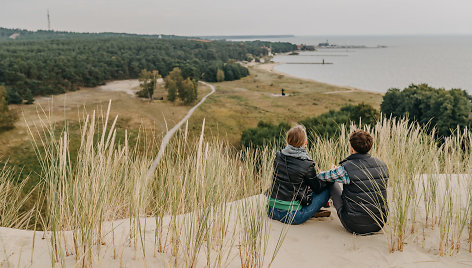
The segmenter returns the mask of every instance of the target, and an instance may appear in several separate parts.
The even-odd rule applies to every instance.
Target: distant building
[[[327,41],[323,43],[319,43],[318,46],[319,47],[330,47],[334,45],[331,45],[328,41],[327,39]]]

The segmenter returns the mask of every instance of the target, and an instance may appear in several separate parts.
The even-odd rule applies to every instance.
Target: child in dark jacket
[[[388,168],[384,162],[377,158],[372,157],[368,154],[373,144],[373,139],[370,134],[362,130],[357,130],[350,134],[350,149],[351,155],[342,161],[338,167],[333,166],[331,170],[319,173],[318,178],[323,181],[329,182],[338,182],[344,185],[343,189],[336,183],[330,188],[330,194],[337,212],[339,219],[347,231],[358,234],[370,234],[378,231],[382,229],[385,222],[388,208],[387,201]]]

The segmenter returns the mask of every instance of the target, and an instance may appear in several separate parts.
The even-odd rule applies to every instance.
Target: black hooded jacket
[[[327,187],[328,183],[321,181],[316,177],[316,173],[314,163],[312,160],[306,160],[284,155],[280,151],[275,154],[273,180],[271,187],[268,192],[272,198],[285,201],[301,201],[304,195],[308,192],[309,188],[316,194],[320,193]]]
[[[387,201],[388,168],[384,162],[377,158],[372,157],[368,154],[352,154],[340,163],[348,174],[351,183],[344,185],[342,196],[343,204],[342,215],[342,221],[346,228],[355,233],[362,234],[377,232],[382,228],[385,221],[388,208]]]

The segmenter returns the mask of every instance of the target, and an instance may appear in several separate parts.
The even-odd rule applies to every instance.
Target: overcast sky
[[[103,31],[153,34],[158,33],[184,35],[288,34],[303,35],[353,35],[438,34],[472,34],[472,0],[301,0],[297,1],[281,0],[71,0],[0,0],[0,27],[32,29],[47,29],[46,10],[50,9],[52,29],[59,30],[86,32],[103,32]]]

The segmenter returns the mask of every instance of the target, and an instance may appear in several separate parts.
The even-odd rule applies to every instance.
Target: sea
[[[298,36],[282,38],[270,38],[264,40],[278,42],[289,42],[297,44],[317,45],[321,43],[327,43],[348,48],[328,48],[302,52],[298,55],[276,55],[272,61],[279,63],[274,69],[297,77],[311,79],[332,84],[379,92],[385,92],[391,88],[405,88],[411,84],[426,83],[434,87],[450,89],[455,88],[465,89],[472,94],[472,35],[457,36],[453,35],[447,36],[442,36]],[[352,46],[365,46],[368,48],[349,48]],[[325,64],[320,64],[324,59]]]

